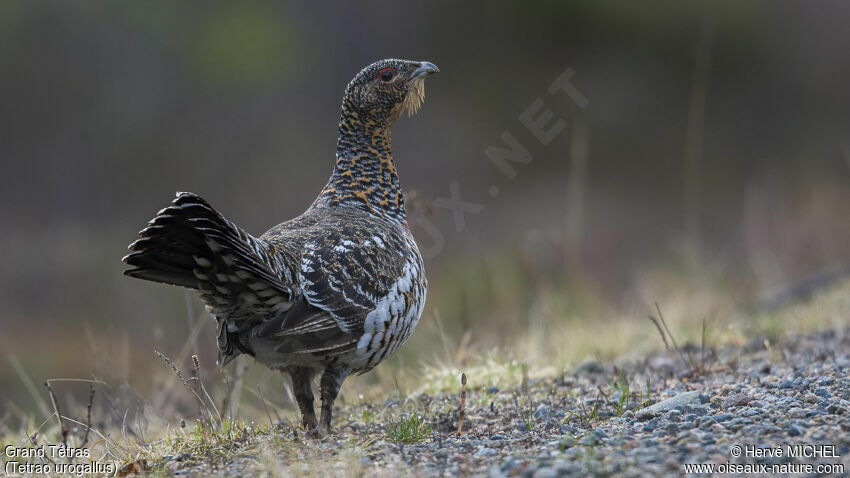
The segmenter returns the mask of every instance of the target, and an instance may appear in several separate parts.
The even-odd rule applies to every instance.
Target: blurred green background
[[[577,356],[566,337],[585,337],[574,331],[617,336],[617,326],[600,334],[587,324],[642,322],[657,300],[675,315],[721,320],[813,276],[839,269],[850,260],[850,5],[845,2],[453,2],[369,3],[0,1],[0,321],[0,416],[34,406],[25,382],[54,377],[113,377],[145,395],[157,386],[150,371],[164,369],[152,350],[178,356],[194,325],[208,322],[197,299],[180,289],[123,278],[120,260],[139,229],[180,190],[196,192],[254,235],[305,210],[332,170],[341,92],[353,75],[374,60],[391,57],[433,61],[442,71],[427,81],[425,108],[412,119],[403,118],[394,129],[395,160],[413,213],[423,219],[413,230],[428,253],[426,265],[431,286],[426,312],[412,341],[379,376],[409,372],[435,356],[499,347],[508,354],[553,353],[568,362]],[[488,146],[502,146],[501,132],[510,131],[534,156],[512,180],[504,176],[483,153]],[[567,126],[549,145],[540,144],[517,118],[537,98]],[[464,200],[484,206],[458,230],[451,211],[434,205],[456,181]],[[571,83],[589,100],[585,109],[546,88],[567,67],[576,70]],[[209,323],[190,346],[211,374],[216,351]]]

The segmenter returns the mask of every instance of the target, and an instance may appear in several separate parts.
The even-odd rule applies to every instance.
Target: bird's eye
[[[378,77],[384,82],[388,82],[391,81],[395,78],[396,74],[396,68],[385,68],[381,70],[380,69]]]

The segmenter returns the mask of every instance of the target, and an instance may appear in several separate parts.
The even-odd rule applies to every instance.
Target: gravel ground
[[[487,384],[469,384],[463,436],[457,436],[459,394],[412,396],[402,402],[393,399],[380,406],[343,406],[336,416],[350,418],[337,420],[337,435],[322,442],[302,440],[296,430],[285,426],[278,439],[288,443],[289,454],[278,460],[276,469],[286,474],[316,474],[329,469],[367,476],[397,474],[546,477],[581,475],[651,476],[688,474],[685,464],[715,464],[714,474],[760,473],[797,476],[848,476],[850,465],[850,328],[788,337],[770,346],[762,338],[744,347],[729,347],[708,351],[702,361],[698,350],[682,351],[696,357],[691,363],[677,352],[658,353],[628,367],[588,362],[560,376],[530,381],[513,389],[500,390]],[[415,409],[430,423],[430,434],[414,444],[392,442],[383,419],[363,420],[366,415],[383,409],[398,413]],[[238,476],[264,460],[245,455],[227,463],[186,468],[186,463],[172,463],[164,467],[167,471],[190,474],[213,472]]]

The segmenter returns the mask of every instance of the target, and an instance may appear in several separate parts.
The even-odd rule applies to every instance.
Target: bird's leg
[[[302,416],[302,425],[307,430],[315,430],[318,424],[313,404],[314,398],[312,387],[312,381],[314,374],[313,370],[307,368],[297,367],[292,367],[288,371],[292,381],[293,392]]]
[[[347,375],[347,371],[342,368],[331,366],[326,369],[322,375],[320,383],[320,390],[322,403],[321,410],[321,416],[318,429],[319,434],[323,436],[330,434],[333,408],[334,404],[341,386]]]

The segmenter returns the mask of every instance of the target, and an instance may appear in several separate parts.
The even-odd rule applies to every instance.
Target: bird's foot
[[[305,438],[310,439],[325,439],[330,435],[330,431],[328,427],[321,425],[319,425],[309,430],[305,434]]]

